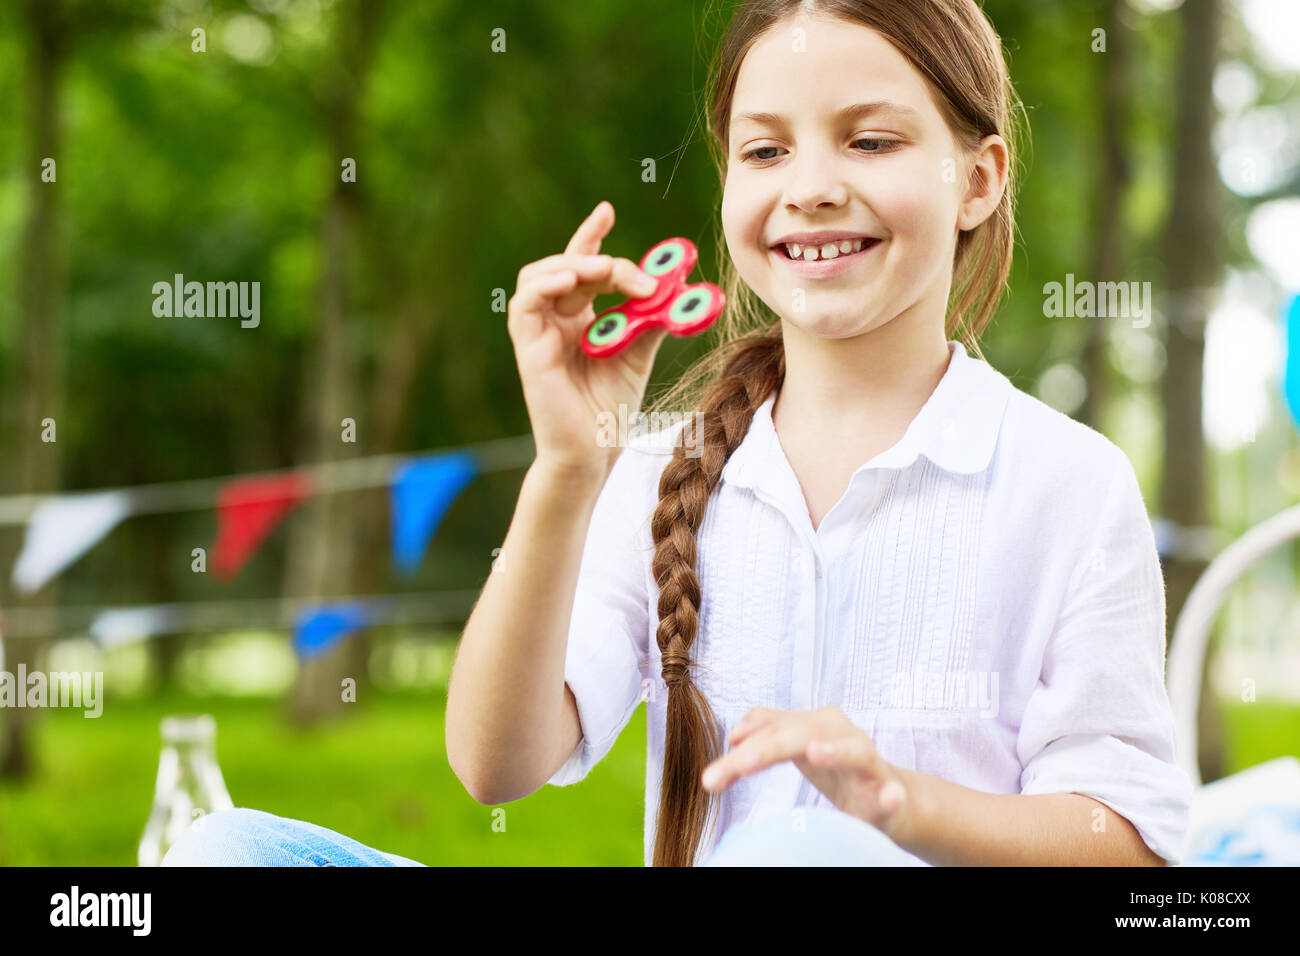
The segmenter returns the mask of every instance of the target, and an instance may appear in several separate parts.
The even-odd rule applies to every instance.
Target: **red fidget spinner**
[[[663,240],[651,248],[641,260],[640,268],[657,281],[657,289],[647,297],[628,300],[597,315],[588,326],[580,342],[585,353],[594,358],[608,357],[624,349],[641,333],[652,326],[663,326],[674,336],[685,337],[697,334],[713,323],[723,310],[725,299],[723,292],[714,284],[705,282],[688,285],[684,282],[698,260],[698,249],[689,239],[677,237]]]

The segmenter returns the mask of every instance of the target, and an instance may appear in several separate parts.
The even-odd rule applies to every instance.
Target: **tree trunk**
[[[1202,527],[1208,524],[1207,464],[1202,415],[1202,376],[1204,356],[1204,328],[1222,263],[1219,238],[1222,227],[1221,195],[1212,154],[1211,133],[1213,118],[1212,77],[1217,63],[1220,29],[1220,0],[1185,0],[1179,15],[1182,26],[1171,211],[1164,240],[1166,274],[1165,313],[1168,319],[1166,344],[1167,367],[1163,383],[1163,403],[1166,413],[1161,499],[1163,516],[1183,527]],[[1199,763],[1206,783],[1223,775],[1221,723],[1217,716],[1209,679],[1204,681],[1200,706]],[[1169,636],[1193,584],[1208,563],[1200,556],[1174,553],[1165,560]]]
[[[58,181],[60,156],[58,120],[66,24],[60,23],[60,5],[54,0],[26,0],[22,14],[27,30],[28,60],[26,74],[28,109],[25,119],[27,148],[23,169],[30,199],[23,229],[18,276],[19,309],[16,350],[17,366],[12,377],[12,390],[4,402],[11,418],[4,430],[10,438],[7,469],[15,475],[14,492],[41,493],[55,490],[59,477],[58,430],[65,425],[60,419],[64,360],[64,320],[61,306]],[[35,711],[25,708],[5,708],[0,746],[0,778],[24,778],[33,770],[28,734]],[[3,582],[4,607],[14,611],[52,604],[55,583],[30,596],[12,594],[7,574],[13,567],[21,542],[21,529],[13,529],[0,560],[6,575]],[[40,669],[47,635],[11,637],[5,641],[5,669],[15,673],[21,663],[29,672]],[[42,162],[48,158],[56,161],[56,181],[41,181]],[[54,418],[56,442],[42,441],[42,419]]]
[[[1101,90],[1099,143],[1102,160],[1098,165],[1098,180],[1095,184],[1096,208],[1093,235],[1093,276],[1097,282],[1119,281],[1125,269],[1126,232],[1122,218],[1123,202],[1130,177],[1129,164],[1123,148],[1128,141],[1128,114],[1131,77],[1129,69],[1129,34],[1121,15],[1124,0],[1105,0],[1106,52],[1097,57],[1101,74],[1098,80]],[[1110,322],[1124,319],[1097,319],[1089,323],[1083,361],[1086,386],[1085,400],[1078,414],[1078,419],[1099,431],[1103,431],[1103,417],[1107,399],[1109,374],[1108,349]]]
[[[349,272],[356,244],[359,182],[342,182],[340,164],[344,158],[358,159],[356,130],[359,106],[376,34],[380,4],[366,0],[354,0],[336,8],[332,63],[336,64],[327,79],[324,112],[333,153],[331,174],[336,180],[324,213],[320,289],[321,318],[312,358],[305,366],[301,405],[305,427],[302,461],[325,462],[355,456],[372,424],[362,412],[359,385],[361,359],[359,339],[350,336]],[[326,600],[355,590],[360,526],[356,492],[318,495],[307,502],[292,529],[285,588],[290,596]],[[289,717],[297,724],[313,724],[344,709],[342,681],[351,677],[360,689],[366,683],[364,642],[352,637],[318,657],[302,662],[289,702]],[[342,441],[342,419],[356,421],[357,443]]]

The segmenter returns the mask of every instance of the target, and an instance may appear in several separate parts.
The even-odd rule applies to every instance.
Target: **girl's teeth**
[[[832,259],[842,255],[852,254],[861,251],[866,241],[862,239],[847,239],[818,246],[805,246],[795,243],[786,244],[788,255],[790,259],[802,259],[806,261],[815,261],[819,259]]]

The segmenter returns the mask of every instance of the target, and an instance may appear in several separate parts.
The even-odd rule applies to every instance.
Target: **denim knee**
[[[902,866],[926,864],[901,848],[876,827],[835,808],[803,806],[754,822],[741,822],[730,827],[723,835],[713,852],[702,865],[707,866]]]
[[[250,808],[231,808],[203,815],[197,818],[162,858],[159,866],[206,867],[229,866],[296,866],[311,865],[284,848],[276,838],[275,831],[268,821],[275,819],[270,813]]]
[[[252,808],[233,808],[199,817],[167,853],[161,864],[165,866],[346,867],[395,866],[420,867],[421,863],[367,846],[354,839],[314,823],[286,818]]]

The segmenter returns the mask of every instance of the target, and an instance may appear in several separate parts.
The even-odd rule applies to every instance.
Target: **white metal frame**
[[[1167,685],[1175,722],[1179,762],[1197,788],[1202,785],[1197,758],[1197,713],[1210,631],[1229,589],[1257,560],[1288,541],[1300,536],[1300,505],[1296,505],[1255,526],[1228,546],[1211,561],[1190,592],[1179,615],[1170,643],[1166,668]]]

